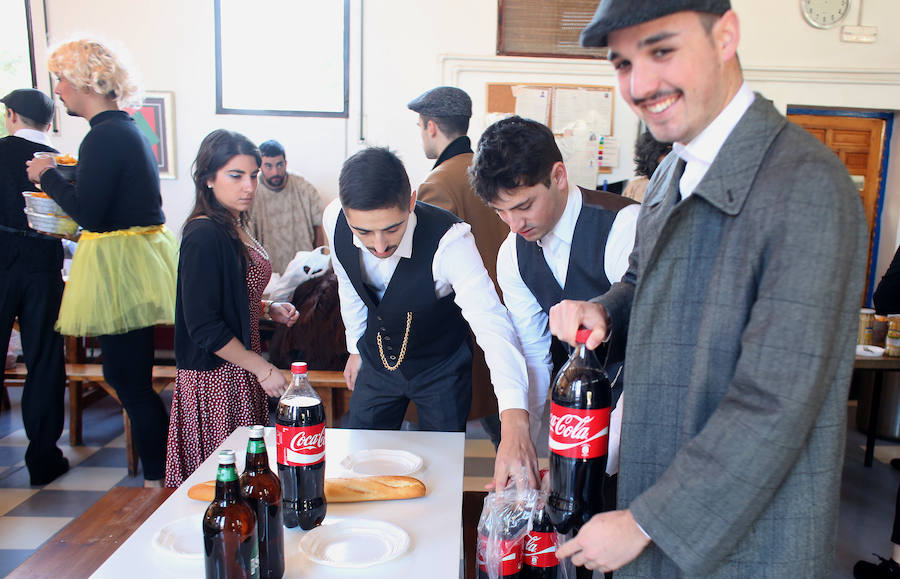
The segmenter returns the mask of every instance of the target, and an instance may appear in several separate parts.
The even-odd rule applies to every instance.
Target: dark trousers
[[[900,485],[898,485],[897,495],[895,509],[893,524],[891,539],[891,542],[896,545],[900,545]]]
[[[102,355],[104,378],[115,390],[130,419],[132,434],[142,463],[145,480],[163,479],[165,473],[165,460],[169,418],[163,402],[152,386],[152,368],[154,359],[153,326],[125,333],[98,337]]]
[[[350,427],[364,429],[400,429],[409,401],[416,403],[419,430],[432,431],[464,431],[472,399],[471,348],[465,341],[459,349],[442,362],[420,373],[410,380],[406,379],[400,371],[389,372],[382,367],[380,360],[370,361],[364,354],[350,402]]]
[[[64,396],[66,380],[62,337],[54,330],[64,285],[59,271],[26,273],[21,267],[0,271],[0,342],[5,353],[14,319],[19,317],[24,359],[28,373],[25,381],[21,405],[24,426],[29,442],[25,456],[25,462],[33,480],[43,478],[44,474],[57,472],[63,459],[62,452],[56,445],[64,427]]]

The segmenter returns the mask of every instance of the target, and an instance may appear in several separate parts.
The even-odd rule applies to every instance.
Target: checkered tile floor
[[[22,388],[7,388],[13,408],[0,414],[0,576],[6,575],[59,530],[87,509],[114,486],[143,486],[143,477],[129,478],[127,471],[121,407],[109,398],[100,400],[89,406],[84,413],[84,446],[68,446],[68,423],[58,444],[71,464],[69,472],[45,486],[30,486],[29,475],[24,463],[27,439],[22,425],[20,403]]]

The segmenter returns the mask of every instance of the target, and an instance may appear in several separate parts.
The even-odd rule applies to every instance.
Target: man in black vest
[[[524,465],[530,483],[536,484],[537,468],[536,453],[530,439],[527,406],[527,372],[515,332],[478,253],[469,225],[445,210],[416,201],[401,161],[387,149],[371,148],[356,153],[345,162],[339,177],[339,198],[327,207],[322,220],[331,246],[350,355],[344,373],[349,388],[354,391],[350,404],[350,426],[354,428],[399,429],[410,399],[416,403],[421,430],[464,431],[471,400],[471,350],[469,327],[484,351],[501,415],[501,441],[495,465],[494,483],[502,485]]]
[[[565,360],[565,352],[549,331],[549,309],[564,299],[586,299],[603,293],[626,272],[633,243],[639,204],[615,194],[583,189],[569,182],[561,154],[550,129],[535,121],[515,116],[494,123],[482,134],[470,173],[476,192],[510,227],[510,234],[501,246],[497,259],[498,281],[522,346],[529,372],[529,408],[532,436],[536,438],[550,383],[553,368]],[[613,380],[621,364],[622,351],[611,344],[608,369]],[[614,472],[617,435],[610,429],[610,471]],[[606,354],[601,352],[599,360],[604,361]]]
[[[25,456],[32,486],[47,484],[68,470],[68,462],[56,444],[64,425],[64,393],[66,380],[62,337],[54,329],[63,290],[62,276],[63,250],[59,240],[36,232],[27,225],[22,191],[37,191],[26,176],[26,163],[38,151],[55,152],[46,135],[54,112],[53,100],[36,89],[18,89],[0,99],[5,105],[5,125],[9,136],[0,139],[0,341],[5,351],[14,319],[18,318],[22,336],[24,360],[28,372],[22,396],[23,423],[29,443]]]

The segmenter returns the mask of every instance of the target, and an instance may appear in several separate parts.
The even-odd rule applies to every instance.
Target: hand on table
[[[484,487],[488,490],[502,490],[506,487],[508,479],[519,477],[523,472],[527,478],[527,483],[530,488],[538,488],[539,481],[536,451],[529,432],[529,416],[527,411],[523,409],[507,409],[501,413],[501,440],[497,450],[493,481]]]
[[[56,160],[51,156],[49,157],[39,157],[26,161],[26,168],[28,179],[35,184],[40,183],[40,178],[44,171],[56,167]]]
[[[357,375],[361,366],[361,356],[358,354],[350,354],[345,367],[343,374],[349,390],[354,390]]]
[[[580,530],[574,538],[559,546],[557,550],[557,557],[561,560],[569,556],[574,565],[604,572],[610,572],[618,569],[635,559],[651,541],[640,529],[630,511],[626,509],[595,514]]]
[[[293,326],[297,321],[299,317],[299,313],[293,304],[285,302],[273,302],[269,309],[269,315],[273,321],[284,324],[288,327]]]
[[[597,348],[607,336],[609,324],[608,315],[603,305],[591,302],[568,300],[564,300],[551,308],[549,312],[549,325],[551,333],[574,347],[576,343],[576,333],[579,328],[583,327],[593,330],[586,344],[587,348],[592,350]]]

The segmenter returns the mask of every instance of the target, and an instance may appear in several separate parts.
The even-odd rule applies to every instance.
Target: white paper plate
[[[393,475],[397,476],[408,475],[416,472],[424,465],[421,456],[406,451],[389,449],[369,449],[356,452],[346,457],[341,461],[341,465],[348,470],[360,475]]]
[[[314,528],[303,536],[300,542],[300,549],[310,560],[323,565],[347,568],[363,568],[390,561],[407,551],[410,540],[408,534],[401,528],[386,522],[367,519],[346,519]]]
[[[856,355],[863,357],[879,357],[883,356],[884,352],[884,348],[876,346],[868,345],[856,345]]]
[[[153,541],[154,546],[165,554],[187,561],[202,560],[203,556],[203,545],[202,514],[185,517],[174,521],[161,528],[155,535]]]

